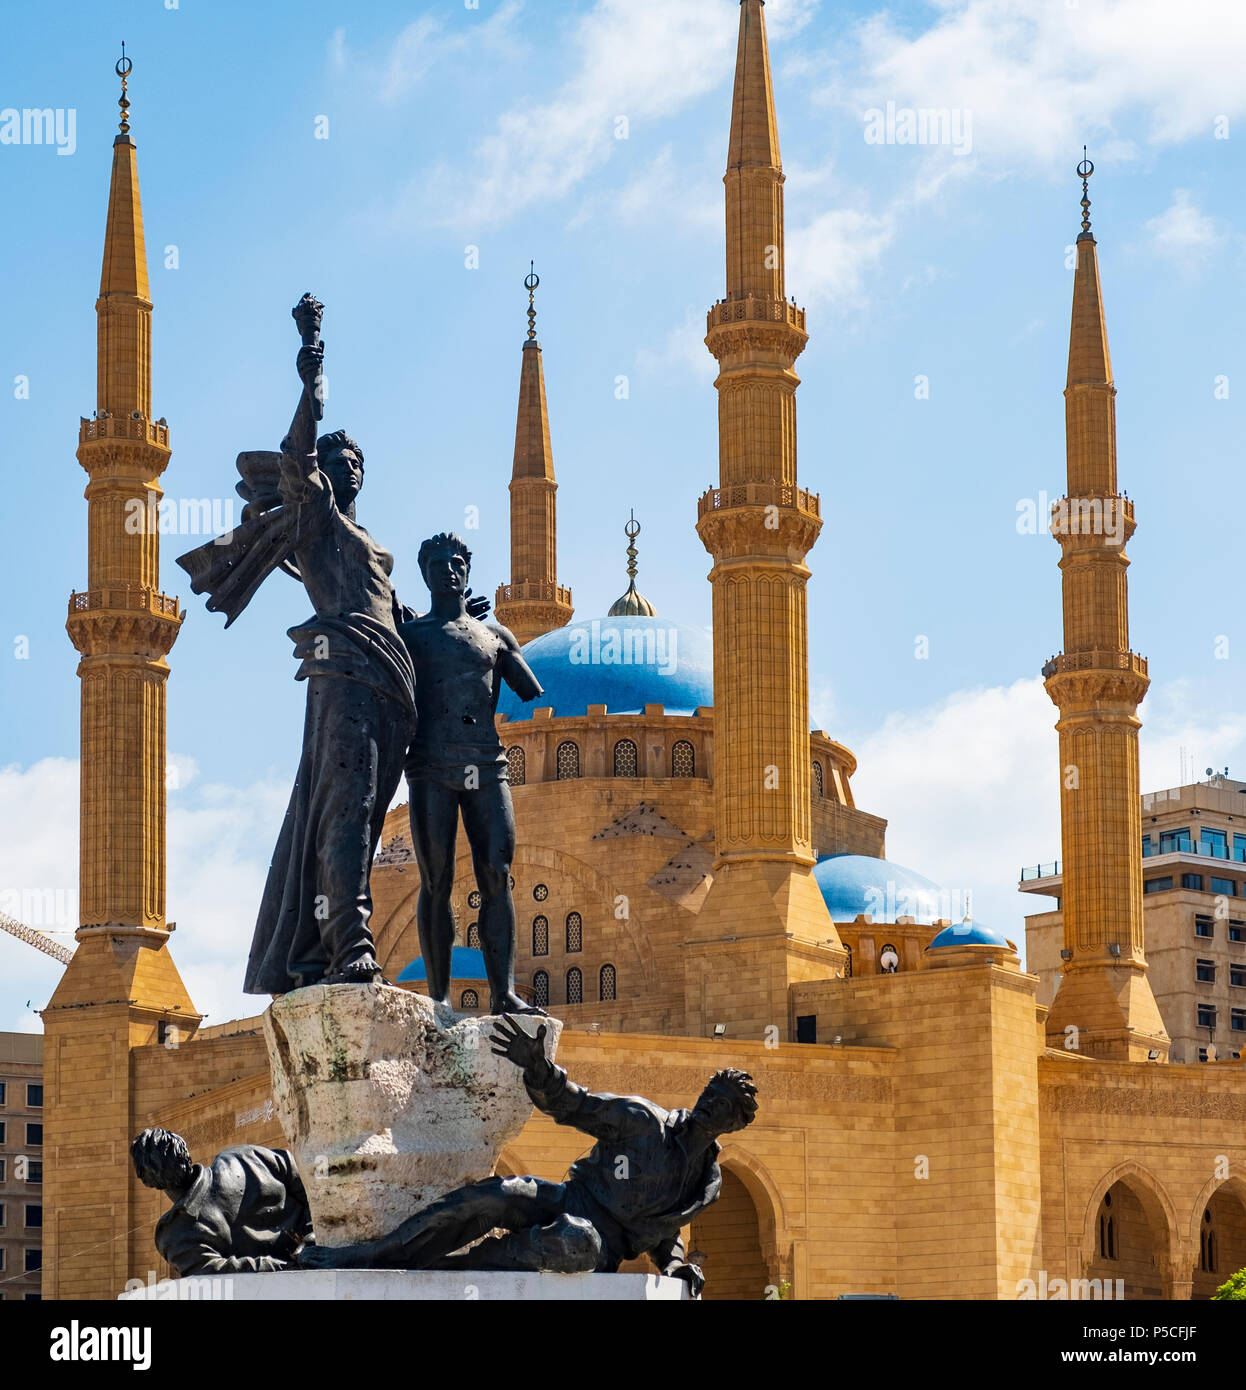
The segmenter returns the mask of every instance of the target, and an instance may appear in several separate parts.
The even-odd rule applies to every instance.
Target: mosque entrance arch
[[[1077,1296],[1146,1301],[1172,1298],[1173,1252],[1175,1233],[1171,1203],[1151,1177],[1140,1166],[1120,1165],[1101,1182],[1089,1207],[1082,1253],[1083,1279],[1092,1281],[1089,1289],[1081,1290]]]
[[[1191,1299],[1206,1300],[1233,1274],[1246,1267],[1246,1179],[1235,1175],[1202,1195],[1195,1213],[1194,1254]]]

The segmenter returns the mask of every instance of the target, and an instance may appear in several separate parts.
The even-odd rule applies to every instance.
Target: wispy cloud
[[[1227,241],[1227,235],[1212,218],[1200,211],[1188,190],[1179,189],[1174,192],[1172,201],[1165,211],[1145,224],[1149,248],[1156,254],[1175,263],[1183,273],[1193,274],[1203,267]]]

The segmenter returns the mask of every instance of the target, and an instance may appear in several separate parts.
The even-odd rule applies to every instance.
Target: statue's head
[[[364,471],[364,456],[359,444],[342,429],[319,437],[316,448],[318,464],[330,481],[338,508],[344,512],[351,507],[362,486]]]
[[[432,595],[461,594],[466,590],[470,570],[471,553],[466,544],[459,536],[451,533],[441,533],[423,541],[418,554],[418,563],[426,583]]]
[[[131,1154],[137,1176],[144,1185],[168,1192],[184,1188],[191,1178],[193,1167],[186,1142],[182,1136],[161,1128],[148,1128],[137,1136],[131,1146]]]
[[[726,1068],[715,1073],[694,1106],[692,1116],[713,1134],[719,1135],[742,1130],[753,1121],[757,1113],[756,1086],[749,1074],[735,1068]]]

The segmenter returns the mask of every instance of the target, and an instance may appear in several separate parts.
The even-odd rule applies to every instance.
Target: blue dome
[[[881,858],[850,854],[842,854],[822,858],[814,868],[814,875],[832,920],[839,922],[853,921],[860,914],[871,913],[875,922],[894,924],[899,916],[912,916],[916,922],[929,925],[939,919],[952,916],[951,895],[938,884],[916,871]]]
[[[971,921],[966,923],[954,924],[942,929],[932,940],[928,949],[940,947],[960,946],[968,944],[983,944],[1008,948],[1009,943],[994,932],[978,923]]]
[[[527,705],[504,686],[497,709],[511,720],[527,720],[534,708],[551,707],[556,716],[585,716],[589,705],[605,705],[609,714],[638,714],[646,704],[660,704],[668,714],[692,714],[696,708],[713,704],[713,650],[708,630],[670,622],[656,617],[624,616],[581,620],[542,635],[525,645],[522,654],[544,688],[544,695]]]
[[[451,980],[482,980],[487,979],[483,955],[478,949],[456,946],[452,948],[451,967]],[[397,977],[398,983],[424,982],[427,978],[426,969],[422,957],[416,957]]]

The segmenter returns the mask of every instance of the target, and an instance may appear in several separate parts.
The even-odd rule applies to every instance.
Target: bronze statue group
[[[290,633],[308,693],[300,766],[267,876],[246,973],[246,992],[276,995],[315,985],[384,983],[370,927],[370,873],[386,813],[405,771],[413,842],[420,874],[418,929],[430,997],[448,1007],[455,924],[451,906],[458,821],[462,817],[481,899],[480,938],[496,1024],[492,1049],[520,1067],[534,1106],[597,1141],[561,1183],[534,1178],[491,1178],[450,1192],[374,1243],[330,1248],[315,1245],[305,1191],[291,1154],[247,1145],[225,1150],[209,1165],[192,1164],[185,1140],[160,1128],[143,1131],[131,1148],[137,1175],[173,1202],[157,1226],[156,1247],[178,1275],[260,1273],[293,1267],[615,1272],[621,1263],[646,1253],[660,1272],[684,1279],[697,1297],[705,1279],[686,1259],[679,1232],[719,1195],[718,1138],[748,1125],[757,1113],[756,1089],[746,1072],[718,1071],[691,1110],[668,1111],[642,1098],[588,1093],[545,1057],[543,1024],[531,1036],[512,1015],[544,1014],[515,994],[515,913],[509,884],[516,822],[494,715],[503,680],[526,702],[544,693],[512,633],[483,619],[489,604],[468,589],[471,554],[460,537],[444,532],[423,541],[417,558],[432,604],[422,617],[400,603],[390,578],[394,558],[356,521],[355,502],[363,482],[363,451],[344,430],[316,437],[323,377],[322,306],[306,294],[293,311],[303,344],[296,359],[302,394],[280,451],[239,454],[239,492],[246,504],[241,526],[178,559],[211,609],[234,621],[267,575],[280,568],[302,583],[316,612]]]

